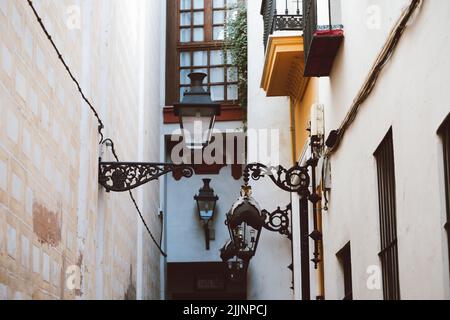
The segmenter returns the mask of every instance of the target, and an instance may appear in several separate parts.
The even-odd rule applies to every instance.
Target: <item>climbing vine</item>
[[[247,8],[245,0],[240,0],[236,6],[236,15],[227,21],[225,32],[224,50],[228,51],[231,55],[232,62],[237,68],[238,89],[239,94],[238,97],[240,106],[245,109],[247,108],[247,83],[248,79],[247,60],[248,56],[247,19]]]

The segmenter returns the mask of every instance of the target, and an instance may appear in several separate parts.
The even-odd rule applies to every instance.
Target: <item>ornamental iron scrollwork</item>
[[[112,162],[101,162],[99,170],[99,183],[105,188],[107,192],[125,192],[136,188],[149,182],[157,179],[162,176],[171,172],[180,177],[191,178],[194,173],[193,167],[184,164],[180,165],[163,163],[134,163]]]
[[[266,176],[270,178],[274,184],[278,186],[282,190],[293,193],[297,193],[303,196],[307,196],[310,194],[309,190],[310,178],[308,168],[307,166],[303,167],[298,164],[288,170],[281,166],[273,167],[269,167],[259,163],[256,163],[247,165],[244,171],[244,181],[247,185],[251,176],[253,180],[257,181]]]
[[[292,235],[290,229],[290,222],[291,210],[292,208],[290,203],[284,211],[279,207],[275,211],[270,213],[266,210],[261,211],[266,217],[266,221],[264,227],[266,229],[273,232],[277,232],[288,237],[288,239],[292,240]]]
[[[276,15],[275,17],[274,15],[273,27],[273,31],[277,31],[290,30],[300,31],[303,30],[303,16],[301,15]]]

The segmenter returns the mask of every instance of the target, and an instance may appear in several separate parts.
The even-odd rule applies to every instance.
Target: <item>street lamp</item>
[[[221,111],[220,104],[213,102],[209,92],[204,90],[203,85],[203,81],[206,76],[204,73],[189,73],[192,87],[190,91],[185,92],[182,101],[174,106],[174,114],[179,117],[180,125],[187,147],[191,149],[196,149],[203,148],[210,143],[216,116],[219,116]],[[191,178],[194,173],[192,166],[184,164],[177,165],[172,163],[149,163],[127,162],[104,162],[100,158],[99,169],[99,183],[105,188],[107,192],[123,192],[131,190],[149,182],[157,179],[162,176],[172,172],[179,177]],[[105,143],[113,143],[108,138]]]
[[[228,228],[230,235],[231,244],[235,251],[237,257],[247,263],[255,255],[259,240],[262,228],[265,224],[266,216],[261,211],[258,204],[251,196],[251,188],[248,186],[243,186],[241,193],[241,197],[235,202],[227,216],[226,224]]]
[[[203,179],[203,183],[204,183],[203,187],[199,190],[199,194],[194,196],[197,204],[197,209],[199,216],[200,220],[202,221],[204,225],[205,233],[206,249],[209,250],[209,239],[210,241],[209,224],[210,220],[213,218],[215,211],[216,203],[220,198],[214,194],[214,190],[210,186],[211,179]]]
[[[244,281],[245,277],[248,266],[248,262],[242,259],[237,256],[237,251],[233,244],[231,240],[228,240],[224,246],[220,251],[220,256],[223,262],[227,263],[229,274],[230,279],[234,281]]]
[[[219,116],[221,111],[220,104],[212,101],[210,93],[203,88],[203,80],[207,75],[204,73],[197,73],[195,72],[188,75],[191,81],[191,90],[185,92],[182,101],[174,105],[174,109],[175,115],[179,117],[180,125],[186,146],[190,149],[201,149],[208,145],[211,140],[213,128],[215,123],[216,116]]]
[[[260,163],[252,163],[247,165],[244,170],[244,185],[242,189],[243,195],[233,207],[225,223],[228,228],[233,247],[224,247],[221,252],[221,257],[224,262],[231,259],[230,255],[234,252],[238,258],[246,258],[247,263],[255,254],[260,234],[257,230],[252,231],[255,240],[253,245],[249,245],[247,241],[239,241],[247,234],[246,229],[248,221],[257,221],[258,211],[265,221],[262,225],[267,229],[288,236],[292,241],[292,235],[289,229],[289,213],[292,208],[291,204],[284,210],[278,209],[270,214],[264,210],[260,212],[254,201],[249,194],[250,190],[249,183],[250,178],[256,181],[267,176],[279,189],[292,193],[297,193],[300,198],[300,222],[301,250],[302,296],[305,301],[310,299],[309,237],[314,240],[314,257],[312,261],[317,269],[320,262],[319,243],[322,239],[322,234],[318,228],[318,204],[321,199],[317,189],[316,178],[316,169],[318,165],[318,154],[322,145],[321,137],[316,135],[310,135],[311,157],[303,167],[298,163],[288,169],[281,166],[269,167]],[[313,206],[314,231],[309,235],[308,200]],[[245,214],[235,214],[236,208],[245,204],[247,208]]]

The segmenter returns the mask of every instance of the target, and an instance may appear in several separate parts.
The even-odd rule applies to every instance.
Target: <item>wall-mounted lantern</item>
[[[220,115],[221,111],[220,104],[212,101],[210,93],[203,88],[203,81],[207,75],[204,73],[195,73],[195,72],[188,75],[191,81],[191,90],[185,92],[182,101],[174,106],[175,115],[179,117],[181,130],[186,144],[189,149],[201,149],[208,145],[211,139],[216,117]]]
[[[201,149],[207,146],[211,141],[214,126],[216,117],[220,115],[221,111],[221,105],[212,101],[210,93],[203,88],[203,81],[206,76],[204,73],[192,73],[188,75],[191,80],[191,90],[185,92],[182,101],[174,105],[174,114],[179,117],[180,127],[187,147],[191,149]],[[189,178],[193,176],[194,172],[192,166],[183,164],[163,163],[113,162],[104,162],[100,158],[99,173],[99,183],[109,192],[124,192],[129,191],[169,173],[174,172],[179,176]],[[105,139],[104,144],[112,146],[110,139]]]
[[[194,196],[197,204],[197,209],[200,220],[203,222],[205,233],[206,249],[209,250],[210,232],[209,227],[209,223],[214,216],[215,212],[216,204],[220,197],[214,194],[214,190],[210,186],[211,179],[203,179],[204,186],[199,190],[198,195]]]

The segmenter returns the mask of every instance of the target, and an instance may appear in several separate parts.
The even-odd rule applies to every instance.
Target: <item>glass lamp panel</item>
[[[200,218],[204,220],[208,220],[212,218],[214,213],[214,211],[215,201],[207,200],[197,200],[200,217]]]
[[[180,42],[191,42],[191,29],[185,28],[184,28],[180,30]]]
[[[250,226],[247,226],[246,230],[245,231],[246,246],[249,251],[254,251],[256,243],[256,239],[257,233],[256,235],[256,230]]]
[[[211,86],[211,92],[212,100],[215,101],[224,101],[225,97],[225,87],[223,86]]]
[[[213,30],[213,40],[224,40],[225,34],[224,27],[222,26],[218,27],[214,27]]]
[[[193,22],[194,22],[193,24],[197,26],[198,25],[204,25],[204,12],[194,12],[194,17]]]
[[[190,26],[191,24],[191,13],[189,12],[187,13],[180,13],[180,26]]]
[[[197,67],[202,66],[207,66],[208,64],[207,60],[208,56],[207,57],[208,52],[206,51],[195,51],[193,54],[193,66]]]
[[[193,8],[196,9],[203,9],[204,7],[204,0],[194,0],[194,4]]]
[[[204,41],[204,28],[194,28],[193,31],[194,32],[193,37],[193,41],[196,42],[200,42]]]
[[[201,148],[208,142],[210,125],[211,121],[211,117],[202,117],[199,112],[194,116],[182,116],[183,128],[183,133],[186,145],[190,148],[195,149]]]
[[[210,82],[213,83],[223,83],[225,79],[225,75],[224,68],[211,68],[210,71]]]

